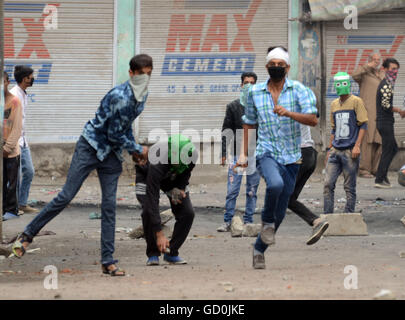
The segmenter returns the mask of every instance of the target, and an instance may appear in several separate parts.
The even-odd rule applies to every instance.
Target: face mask
[[[31,79],[28,85],[29,86],[33,86],[34,80],[36,79],[32,78]]]
[[[270,76],[270,78],[276,81],[280,81],[281,80],[285,77],[286,71],[285,72],[285,67],[279,67],[271,66],[273,67],[268,67],[268,72]]]
[[[351,87],[350,76],[345,72],[338,72],[334,77],[334,85],[336,92],[338,96],[350,94],[351,92]]]
[[[391,81],[393,83],[395,82],[397,77],[398,71],[399,70],[388,70],[390,71],[386,71],[386,76],[390,82]]]
[[[145,96],[148,92],[148,85],[150,80],[150,76],[147,74],[143,74],[139,75],[136,75],[131,77],[129,82],[132,88],[135,97],[137,101],[142,101]]]

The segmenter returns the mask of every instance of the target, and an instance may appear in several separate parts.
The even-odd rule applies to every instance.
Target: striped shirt
[[[300,123],[288,117],[280,116],[274,113],[274,104],[273,99],[267,85],[269,80],[265,82],[254,85],[247,85],[243,87],[240,100],[245,109],[245,116],[242,118],[245,124],[253,125],[258,124],[258,138],[256,152],[256,157],[268,152],[278,163],[285,165],[297,162],[301,157],[300,143],[301,145]],[[316,98],[313,92],[298,81],[286,79],[277,104],[292,112],[308,114],[317,114],[316,102]]]

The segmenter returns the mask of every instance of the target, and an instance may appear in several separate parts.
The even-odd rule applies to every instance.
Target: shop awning
[[[356,6],[358,15],[363,15],[367,13],[372,13],[384,11],[388,11],[394,9],[401,8],[405,8],[405,0],[383,0],[385,1],[377,0],[309,0],[310,7],[311,11],[311,20],[315,21],[338,20],[346,18],[350,12],[345,13],[345,7],[352,5],[352,6]]]

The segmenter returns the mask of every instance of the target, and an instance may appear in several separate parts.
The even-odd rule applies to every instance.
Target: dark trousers
[[[194,218],[194,210],[188,192],[186,194],[186,198],[182,199],[182,203],[176,205],[172,204],[170,196],[169,198],[171,205],[172,212],[176,220],[172,236],[170,242],[170,255],[174,256],[178,256],[179,252],[178,251],[186,239],[190,231]],[[156,256],[160,256],[160,253],[156,243],[156,234],[152,229],[151,217],[150,216],[145,208],[148,204],[146,194],[141,194],[137,193],[137,199],[142,207],[142,220],[144,232],[144,236],[147,244],[146,253],[147,257]],[[147,189],[149,187],[146,184],[147,172],[139,170],[137,165],[136,167],[136,185],[145,184]]]
[[[375,182],[378,183],[382,183],[387,177],[387,173],[390,165],[394,157],[398,150],[398,147],[395,139],[394,130],[394,123],[383,123],[377,122],[377,129],[380,134],[382,138],[382,152],[378,168],[377,170]]]
[[[313,226],[313,221],[319,217],[316,215],[302,203],[297,200],[304,186],[314,171],[316,167],[317,159],[317,151],[311,147],[301,148],[302,158],[302,163],[298,172],[296,180],[295,188],[291,196],[288,204],[288,208],[295,213],[305,221],[311,226]]]
[[[18,156],[13,158],[3,158],[3,216],[7,212],[18,215],[17,189],[18,174],[20,162],[20,157]]]

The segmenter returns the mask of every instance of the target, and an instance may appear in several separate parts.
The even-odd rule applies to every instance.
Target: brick
[[[326,218],[329,223],[329,227],[324,234],[326,236],[355,236],[368,235],[367,226],[363,219],[362,215],[359,213],[336,213],[332,214],[320,214],[321,218]]]

